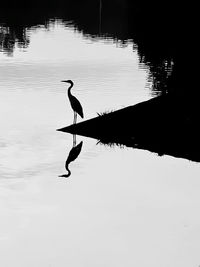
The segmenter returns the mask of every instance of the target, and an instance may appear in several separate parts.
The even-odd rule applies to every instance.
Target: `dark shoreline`
[[[157,153],[159,155],[170,155],[176,157],[183,158],[200,163],[200,139],[199,141],[200,133],[198,125],[198,116],[196,112],[197,107],[195,107],[191,110],[186,110],[184,106],[186,103],[180,103],[180,100],[167,95],[154,98],[144,102],[131,106],[81,122],[75,125],[71,125],[57,130],[69,133],[94,138],[104,144],[114,144],[146,150]]]

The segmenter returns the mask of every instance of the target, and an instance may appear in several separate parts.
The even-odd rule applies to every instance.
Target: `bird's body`
[[[84,117],[83,112],[82,106],[81,105],[79,101],[76,97],[72,95],[70,90],[72,89],[68,89],[68,95],[71,106],[73,110],[79,114],[82,118]]]
[[[71,80],[63,80],[65,81],[61,81],[64,82],[69,83],[70,85],[68,89],[68,97],[72,108],[74,112],[74,123],[76,123],[77,118],[77,114],[79,114],[82,118],[84,117],[83,113],[83,109],[79,101],[76,97],[71,94],[71,90],[74,84],[73,83]]]
[[[81,151],[83,143],[83,141],[82,141],[77,145],[72,147],[72,148],[69,153],[68,158],[67,158],[65,166],[67,167],[70,163],[71,162],[75,160],[77,158]]]
[[[73,146],[69,153],[68,157],[65,164],[65,167],[67,171],[67,174],[61,175],[58,177],[64,177],[66,178],[70,176],[71,175],[71,171],[69,169],[69,164],[77,158],[81,151],[83,142],[82,140],[78,145],[74,146],[73,144]]]

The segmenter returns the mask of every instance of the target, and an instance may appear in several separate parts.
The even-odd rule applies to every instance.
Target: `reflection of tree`
[[[16,43],[19,48],[27,48],[27,47],[29,43],[29,38],[28,38],[26,33],[26,29],[22,28],[5,27],[1,26],[0,31],[0,50],[4,52],[8,55],[12,55],[12,53],[13,53]]]
[[[8,8],[6,4],[4,3],[5,8],[2,7],[0,10],[0,49],[8,55],[12,55],[15,47],[22,49],[27,48],[30,42],[28,34],[28,29],[34,27],[43,26],[48,28],[48,20],[51,18],[50,13],[48,16],[48,7],[46,12],[44,9],[37,8],[33,5],[31,5],[31,0],[29,5],[23,1],[20,1],[16,6],[12,6]],[[21,6],[20,5],[21,2]]]
[[[15,43],[15,39],[13,35],[12,37],[9,33],[9,28],[3,28],[3,26],[0,30],[0,49],[1,53],[3,51],[7,53],[8,55],[12,54],[12,53],[14,49]]]
[[[172,59],[160,61],[158,65],[150,63],[152,62],[146,62],[144,59],[144,62],[141,58],[141,62],[147,65],[148,65],[149,69],[150,70],[148,79],[152,84],[152,93],[157,95],[160,94],[164,93],[168,93],[168,81],[171,75],[172,75],[173,67],[174,64]]]
[[[99,0],[73,0],[41,1],[37,0],[28,2],[23,0],[14,7],[1,8],[0,13],[0,30],[0,49],[8,54],[12,54],[16,45],[21,48],[26,48],[29,43],[29,39],[27,35],[27,29],[33,27],[44,26],[48,28],[48,23],[56,18],[61,20],[68,26],[71,20],[76,30],[80,31],[86,36],[95,40],[99,38],[104,39],[110,39],[124,47],[130,39],[137,48],[139,57],[141,63],[147,65],[150,71],[149,79],[154,82],[152,88],[154,93],[167,92],[170,84],[171,89],[180,85],[183,87],[192,80],[185,69],[185,58],[181,52],[181,48],[185,42],[188,31],[184,22],[185,15],[182,4],[177,10],[170,2],[164,1],[150,1],[147,4],[146,1],[118,0],[101,0],[101,5]],[[181,81],[184,73],[184,78],[187,78],[187,83]],[[191,44],[191,39],[186,42]]]

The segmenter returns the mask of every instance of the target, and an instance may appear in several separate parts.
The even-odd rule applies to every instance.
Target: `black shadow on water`
[[[83,141],[81,141],[77,146],[76,143],[76,135],[73,135],[73,145],[68,155],[67,159],[65,163],[65,167],[67,172],[66,174],[60,175],[58,176],[61,177],[68,178],[71,174],[71,170],[69,168],[70,163],[75,160],[76,160],[80,153],[82,149]]]
[[[109,145],[115,144],[140,149],[148,150],[156,153],[160,156],[165,155],[169,155],[175,157],[183,158],[200,163],[200,139],[199,118],[198,107],[194,105],[193,109],[185,110],[185,102],[180,102],[180,98],[172,97],[170,94],[168,95],[159,96],[150,100],[109,113],[105,114],[83,122],[65,127],[57,130],[60,131],[80,135],[97,139],[101,143]],[[179,109],[177,112],[177,101],[179,104]]]

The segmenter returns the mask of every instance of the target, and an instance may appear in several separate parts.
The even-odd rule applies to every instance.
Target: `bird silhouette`
[[[59,177],[61,177],[68,178],[71,174],[71,172],[69,168],[69,164],[77,158],[81,151],[83,142],[82,140],[78,145],[75,146],[73,142],[73,146],[71,150],[70,151],[65,164],[65,167],[67,171],[67,174],[60,175]]]
[[[77,114],[79,114],[82,118],[84,117],[83,113],[83,109],[79,101],[76,97],[71,94],[71,90],[74,84],[71,80],[64,80],[60,82],[65,82],[70,84],[69,88],[68,89],[68,97],[72,108],[74,112],[74,119],[73,124],[75,124],[77,120]]]

